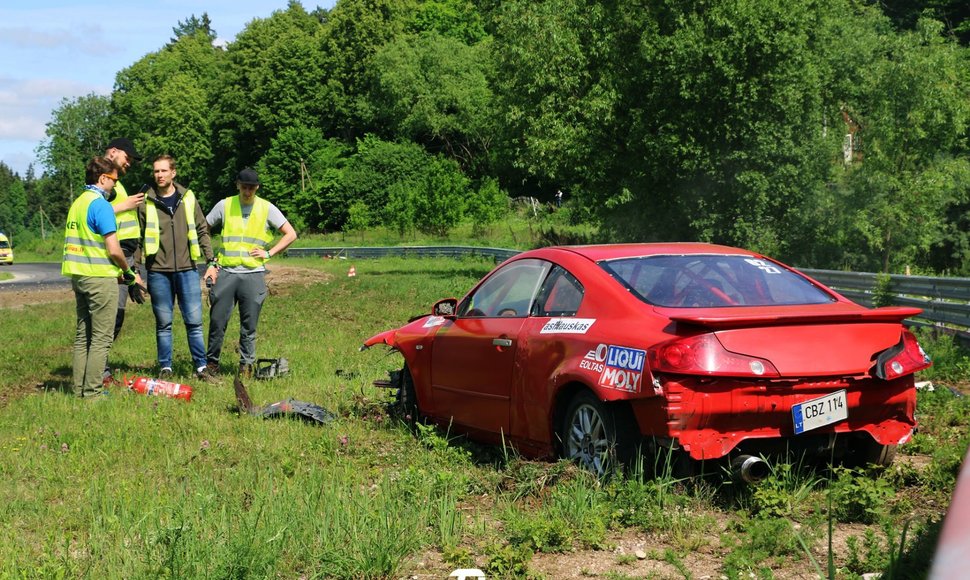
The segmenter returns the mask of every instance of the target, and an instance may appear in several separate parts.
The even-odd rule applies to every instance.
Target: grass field
[[[839,579],[895,569],[896,577],[925,576],[939,520],[945,512],[967,441],[970,404],[944,385],[960,380],[969,359],[950,345],[942,344],[944,368],[935,368],[936,391],[919,393],[920,431],[889,470],[817,472],[782,463],[757,487],[742,486],[720,474],[693,482],[633,474],[601,482],[565,463],[524,461],[511,450],[478,446],[427,427],[414,434],[385,413],[386,393],[370,384],[401,365],[400,357],[377,348],[358,353],[362,340],[426,311],[437,298],[460,295],[494,265],[479,259],[376,260],[354,262],[357,277],[347,278],[348,260],[274,260],[275,272],[260,324],[258,356],[289,358],[291,376],[247,385],[258,405],[293,397],[333,410],[339,419],[323,427],[290,420],[263,420],[238,413],[229,377],[217,385],[193,384],[184,331],[175,320],[176,375],[196,388],[192,402],[138,396],[119,389],[95,400],[78,400],[63,391],[68,388],[74,313],[70,298],[0,311],[0,578],[42,577],[69,578],[445,578],[457,567],[479,567],[491,577],[574,578],[800,578],[827,575],[830,555]],[[129,307],[125,328],[109,359],[119,374],[154,374],[153,316],[147,304]],[[237,363],[233,349],[239,326],[235,317],[229,328],[222,363],[227,372]]]

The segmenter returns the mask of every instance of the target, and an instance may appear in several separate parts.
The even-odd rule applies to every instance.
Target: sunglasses
[[[101,175],[108,177],[110,180],[118,181],[118,178],[117,173],[113,174],[109,174],[105,173]]]

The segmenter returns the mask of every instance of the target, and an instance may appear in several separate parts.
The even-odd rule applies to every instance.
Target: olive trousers
[[[75,293],[77,318],[76,331],[73,347],[73,389],[75,396],[84,397],[100,394],[103,389],[103,373],[110,348],[113,341],[113,332],[117,314],[118,294],[117,278],[110,277],[74,276],[72,278],[72,287]]]

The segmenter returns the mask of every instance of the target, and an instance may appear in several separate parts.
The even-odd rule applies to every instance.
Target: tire
[[[888,467],[894,462],[898,445],[881,445],[869,436],[865,436],[856,442],[849,459],[850,466],[863,468],[872,465],[879,467]]]
[[[588,391],[582,391],[575,395],[568,406],[558,433],[561,443],[563,457],[575,461],[582,467],[601,477],[610,474],[621,464],[629,460],[632,455],[633,447],[631,442],[637,435],[635,423],[622,414],[622,410],[612,406],[608,407]]]
[[[420,415],[420,410],[414,387],[413,379],[406,364],[400,372],[400,385],[397,391],[395,407],[397,412],[402,420],[412,427],[418,420]]]

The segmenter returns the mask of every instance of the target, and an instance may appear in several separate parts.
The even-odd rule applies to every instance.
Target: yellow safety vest
[[[196,200],[194,194],[191,190],[187,190],[183,196],[181,203],[185,205],[185,213],[188,230],[188,239],[190,246],[190,255],[192,260],[196,261],[200,259],[201,255],[197,234],[195,220],[195,212]],[[145,256],[153,255],[158,252],[160,241],[160,230],[157,209],[153,203],[146,203],[146,221],[144,245]]]
[[[73,203],[68,213],[63,253],[62,274],[68,276],[72,275],[115,278],[121,275],[121,270],[110,259],[103,236],[92,231],[86,223],[90,204],[102,195],[92,190],[85,190]]]
[[[259,267],[265,262],[265,258],[254,258],[248,253],[253,246],[265,248],[272,239],[272,235],[267,230],[270,202],[256,196],[248,220],[243,220],[241,198],[237,195],[225,199],[225,212],[222,235],[223,250],[218,259],[220,265],[225,267],[242,266],[253,268]]]
[[[132,209],[120,213],[116,213],[117,231],[118,240],[137,239],[140,235],[139,226],[137,216],[137,209]],[[125,188],[121,182],[117,181],[114,188],[115,198],[111,203],[116,206],[127,199],[128,195]]]

